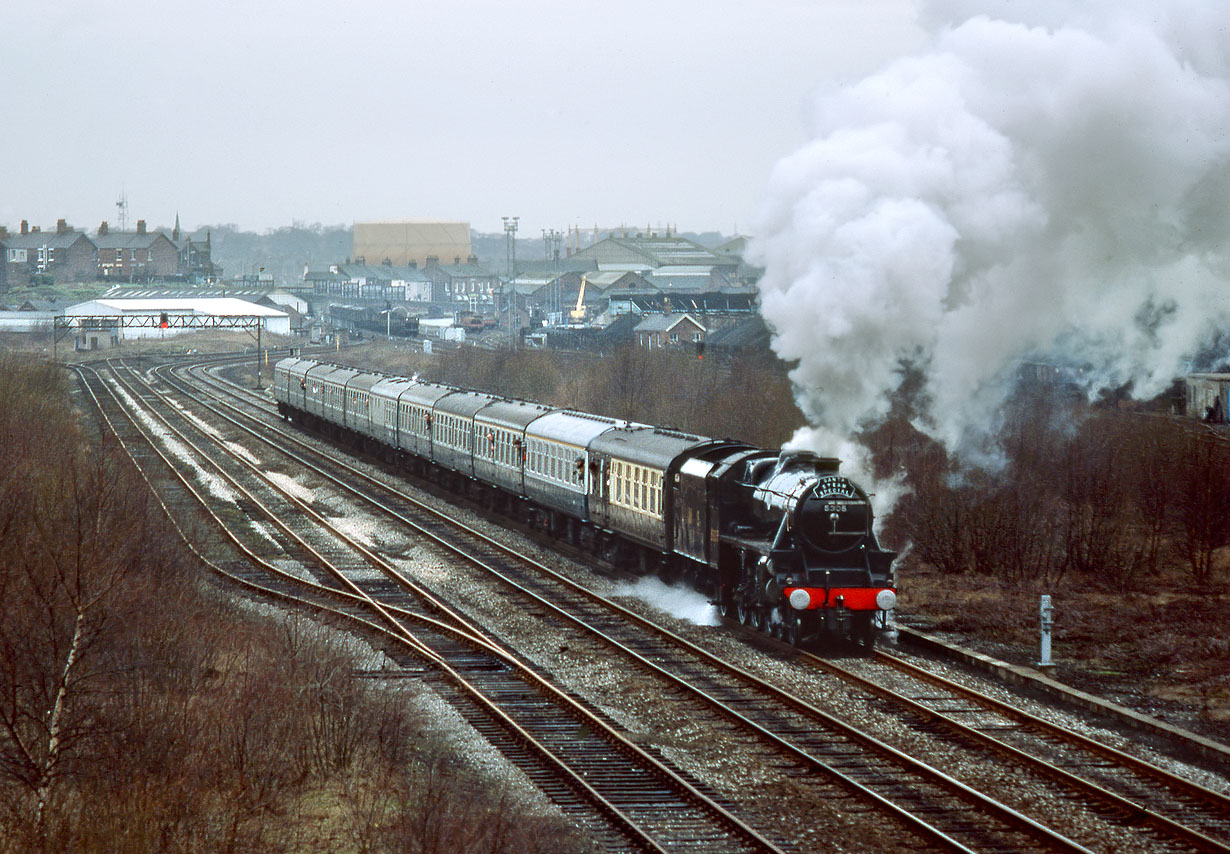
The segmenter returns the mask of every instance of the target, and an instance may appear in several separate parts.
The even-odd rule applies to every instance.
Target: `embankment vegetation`
[[[203,571],[188,553],[122,452],[112,442],[94,443],[77,424],[63,370],[10,355],[0,357],[0,623],[0,852],[264,852],[577,851],[585,848],[557,819],[526,808],[512,789],[494,784],[455,758],[434,716],[425,715],[422,688],[355,675],[384,663],[371,649],[303,618],[265,612],[201,581]]]

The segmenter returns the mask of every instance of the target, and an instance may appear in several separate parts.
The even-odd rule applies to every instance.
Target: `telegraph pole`
[[[518,227],[519,216],[504,216],[503,221],[507,244],[510,291],[509,316],[510,349],[517,350],[516,299],[516,288],[515,284],[516,270],[515,247],[516,232]]]

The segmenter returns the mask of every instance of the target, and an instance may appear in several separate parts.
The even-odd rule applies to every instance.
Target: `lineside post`
[[[1037,667],[1045,671],[1053,670],[1055,665],[1051,657],[1052,649],[1053,609],[1050,595],[1040,595],[1040,659],[1037,663]]]
[[[258,317],[256,325],[257,331],[256,366],[256,375],[255,386],[258,391],[261,387],[261,329],[262,325]]]

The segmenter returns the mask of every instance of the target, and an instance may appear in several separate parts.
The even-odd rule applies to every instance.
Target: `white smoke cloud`
[[[973,453],[998,426],[997,414],[1021,360],[1043,358],[1088,362],[1090,394],[1131,381],[1138,397],[1155,396],[1230,316],[1224,245],[1230,234],[1230,80],[1230,3],[1062,3],[958,0],[926,6],[921,19],[934,33],[927,54],[902,59],[854,85],[819,92],[808,107],[810,142],[776,166],[750,255],[767,270],[761,282],[762,313],[774,331],[778,355],[798,363],[792,374],[801,408],[816,429],[794,438],[795,445],[847,437],[885,416],[905,359],[925,369],[929,408],[919,425],[957,452]]]

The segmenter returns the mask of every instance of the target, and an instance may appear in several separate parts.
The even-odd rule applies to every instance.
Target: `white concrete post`
[[[1053,619],[1053,610],[1050,595],[1041,595],[1040,600],[1040,659],[1036,665],[1040,668],[1047,669],[1055,666],[1051,658],[1051,650]]]

